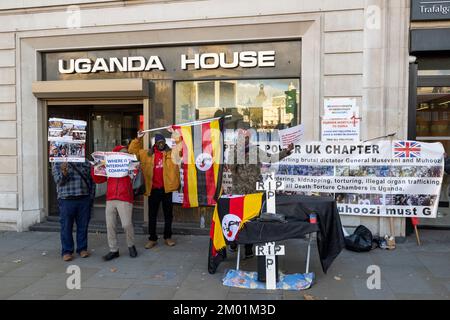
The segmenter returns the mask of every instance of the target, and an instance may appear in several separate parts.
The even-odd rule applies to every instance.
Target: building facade
[[[404,0],[345,0],[309,1],[305,0],[227,1],[210,0],[188,1],[77,1],[74,7],[72,1],[56,0],[41,1],[39,7],[33,7],[33,1],[17,1],[7,0],[0,4],[0,229],[22,231],[56,213],[54,187],[48,173],[47,144],[47,120],[50,116],[83,118],[89,123],[87,152],[112,148],[114,144],[127,143],[139,128],[152,128],[210,116],[226,109],[247,124],[267,130],[291,123],[304,123],[306,139],[320,140],[320,125],[324,99],[338,97],[355,98],[361,110],[361,141],[395,133],[397,138],[404,139],[408,136],[409,36],[410,1]],[[345,226],[367,225],[375,234],[390,234],[389,218],[341,217]],[[185,210],[177,208],[175,221],[198,222],[200,214],[211,214],[211,208]],[[286,115],[285,100],[280,98],[287,89],[297,92],[296,110]],[[405,236],[405,219],[395,219],[395,235]],[[145,221],[145,199],[140,199],[141,217]]]

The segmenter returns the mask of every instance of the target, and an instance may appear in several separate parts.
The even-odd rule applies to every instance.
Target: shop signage
[[[142,56],[132,56],[119,58],[115,57],[105,58],[96,58],[94,61],[89,58],[67,59],[69,60],[58,59],[58,70],[60,74],[111,72],[136,72],[157,70],[164,71],[165,69],[162,60],[159,56],[151,56],[147,58]],[[192,70],[215,69],[221,68],[225,69],[242,68],[271,67],[275,67],[275,50],[268,51],[251,51],[233,52],[232,54],[220,53],[207,53],[195,54],[191,56],[183,53],[180,58],[180,66],[181,70]]]
[[[439,20],[450,20],[450,1],[446,0],[411,0],[411,21]]]

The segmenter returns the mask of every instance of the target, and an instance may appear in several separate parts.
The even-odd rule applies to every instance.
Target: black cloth
[[[166,193],[163,188],[161,189],[154,189],[153,188],[148,200],[149,206],[149,219],[148,223],[149,233],[149,240],[153,241],[157,241],[158,238],[156,233],[157,219],[160,204],[162,201],[162,205],[164,216],[164,239],[168,239],[171,238],[172,234],[173,208],[172,197],[172,192]]]
[[[276,213],[284,215],[287,221],[286,223],[278,222],[261,222],[255,219],[244,224],[243,228],[239,233],[236,241],[240,244],[255,243],[253,244],[290,239],[304,238],[306,234],[317,232],[317,243],[322,269],[326,273],[329,267],[345,246],[344,237],[340,218],[334,198],[330,197],[304,196],[298,195],[276,196]],[[309,214],[313,212],[317,214],[317,224],[313,224],[309,223]]]
[[[448,157],[444,159],[444,171],[446,174],[450,174],[450,157]]]

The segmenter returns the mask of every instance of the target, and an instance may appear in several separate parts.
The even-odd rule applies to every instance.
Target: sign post
[[[282,245],[276,245],[275,242],[268,242],[261,246],[256,246],[256,256],[265,256],[266,276],[266,289],[271,290],[276,289],[276,256],[281,255],[285,255],[285,247]]]
[[[275,199],[276,191],[284,189],[284,183],[281,181],[277,181],[275,178],[275,174],[272,172],[266,175],[267,179],[263,182],[257,182],[256,189],[259,191],[266,191],[266,209],[267,213],[274,214],[276,213],[276,204]]]

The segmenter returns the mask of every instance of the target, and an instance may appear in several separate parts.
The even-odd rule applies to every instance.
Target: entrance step
[[[174,222],[172,225],[172,230],[173,234],[190,235],[209,235],[209,228],[200,228],[197,224],[191,223],[180,223]],[[47,217],[47,221],[34,225],[30,227],[30,231],[53,232],[60,232],[60,228],[59,217],[53,216]],[[106,233],[106,225],[105,221],[99,221],[91,220],[89,224],[89,233]],[[133,222],[135,234],[139,234],[144,235],[148,234],[148,229],[147,224],[143,221],[135,221]],[[158,234],[162,234],[164,229],[164,222],[157,222],[157,230]],[[118,227],[117,230],[118,233],[124,233],[122,227]],[[118,218],[118,223],[120,220]]]

